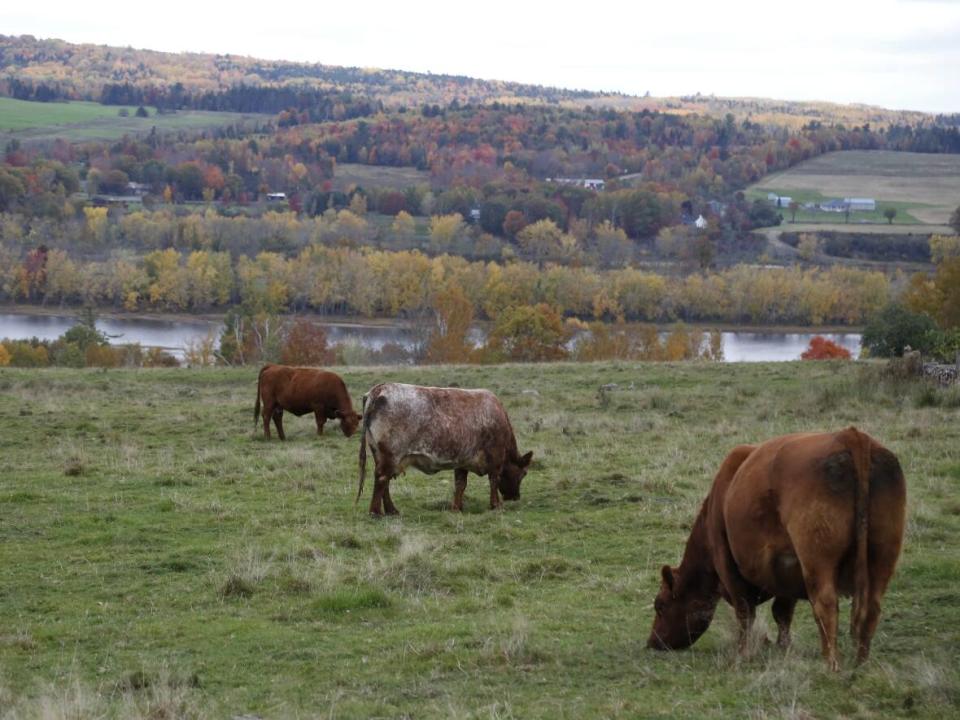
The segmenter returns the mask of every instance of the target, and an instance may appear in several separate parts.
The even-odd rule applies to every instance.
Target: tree
[[[543,303],[533,306],[527,305],[514,307],[505,311],[499,316],[489,339],[488,346],[495,354],[511,361],[536,362],[564,359],[567,355],[566,345],[569,335],[558,312],[548,305]]]
[[[791,214],[791,222],[794,223],[796,222],[796,215],[800,207],[799,203],[795,200],[791,200],[788,206],[788,208]]]
[[[470,362],[475,354],[475,349],[469,339],[469,334],[473,320],[473,305],[458,284],[450,284],[435,296],[433,304],[434,320],[426,347],[426,361],[433,363],[459,363]]]
[[[951,216],[949,221],[949,225],[960,235],[960,205],[954,211]]]
[[[518,233],[517,238],[525,256],[542,267],[543,263],[547,261],[555,261],[568,260],[576,254],[577,248],[577,242],[574,237],[563,232],[552,220],[544,219],[527,226]]]
[[[430,248],[437,252],[449,252],[454,249],[455,244],[459,239],[465,228],[463,218],[458,212],[445,215],[432,216],[430,220]]]
[[[304,318],[297,318],[287,329],[281,352],[281,362],[288,365],[304,365],[319,366],[332,364],[335,355],[328,347],[327,336],[323,328]]]
[[[798,256],[805,261],[810,262],[820,253],[820,242],[817,234],[803,233],[799,236],[798,251]]]
[[[4,345],[0,343],[0,367],[6,366],[10,364],[11,358],[10,354]]]
[[[604,268],[621,267],[628,264],[632,256],[633,246],[623,229],[614,227],[609,221],[605,221],[595,228],[594,240],[593,244],[598,264]]]
[[[860,344],[874,357],[893,357],[902,355],[905,347],[909,346],[915,350],[928,351],[931,337],[937,326],[929,315],[913,312],[903,305],[891,303],[869,320],[864,330]]]
[[[892,224],[893,221],[897,214],[897,209],[893,207],[887,207],[883,212],[884,217],[888,220],[888,224]]]

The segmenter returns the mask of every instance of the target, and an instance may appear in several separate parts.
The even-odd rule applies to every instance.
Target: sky
[[[41,3],[4,0],[0,6],[0,33],[176,52],[187,51],[245,55],[262,58],[452,74],[591,90],[670,96],[694,93],[859,103],[932,112],[960,112],[960,0],[838,0],[697,2],[689,0],[524,3],[520,0],[487,0],[479,3],[367,0],[356,2],[237,0],[233,2],[168,0],[162,2],[47,0]]]

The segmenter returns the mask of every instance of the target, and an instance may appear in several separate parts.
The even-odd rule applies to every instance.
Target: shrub
[[[861,343],[872,357],[890,357],[902,355],[905,346],[928,353],[936,326],[932,318],[925,314],[913,312],[902,305],[890,303],[870,320],[864,330]]]
[[[4,345],[0,344],[0,367],[9,365],[11,360],[10,354]]]
[[[845,348],[832,341],[821,336],[817,335],[811,339],[806,351],[801,354],[801,359],[806,360],[829,360],[834,359],[849,360],[852,354]]]

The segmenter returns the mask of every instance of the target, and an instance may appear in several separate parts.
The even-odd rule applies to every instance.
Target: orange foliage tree
[[[804,360],[827,360],[834,359],[849,360],[852,354],[845,348],[832,341],[825,338],[823,336],[817,335],[812,338],[807,349],[802,353],[801,358]]]
[[[334,360],[334,353],[328,346],[326,332],[319,326],[304,318],[297,318],[287,330],[281,352],[281,361],[288,365],[330,365]]]

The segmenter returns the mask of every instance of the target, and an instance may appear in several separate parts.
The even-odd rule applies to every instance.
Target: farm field
[[[237,123],[264,121],[270,117],[265,115],[198,111],[180,111],[174,114],[157,115],[154,108],[147,108],[151,115],[145,119],[133,116],[137,107],[127,107],[129,117],[118,116],[121,106],[107,106],[89,102],[51,103],[32,102],[0,97],[0,142],[5,143],[14,138],[22,142],[61,139],[72,142],[117,139],[123,136],[148,133],[155,126],[158,131],[199,130]]]
[[[430,173],[409,167],[374,166],[356,163],[337,163],[332,186],[337,190],[344,191],[353,185],[365,188],[392,188],[402,190],[410,186],[425,185],[430,185]]]
[[[960,712],[960,501],[960,394],[878,381],[877,363],[795,363],[762,364],[654,364],[620,363],[342,369],[355,403],[370,386],[385,379],[494,389],[511,415],[521,451],[535,451],[520,500],[499,513],[486,510],[486,480],[470,476],[465,513],[451,514],[452,473],[401,475],[391,488],[402,517],[378,521],[366,517],[372,481],[355,507],[359,435],[346,440],[333,423],[319,439],[311,417],[286,417],[287,442],[263,441],[252,425],[257,369],[163,370],[0,370],[0,717],[305,717],[582,718],[587,717],[806,718],[951,717]],[[661,653],[645,649],[661,564],[679,562],[686,535],[717,468],[730,447],[792,431],[843,428],[854,422],[899,455],[908,483],[908,528],[901,564],[888,592],[870,662],[854,670],[850,640],[842,632],[843,669],[836,675],[825,669],[808,605],[797,604],[793,646],[786,654],[760,641],[775,631],[768,604],[759,608],[755,648],[749,659],[736,657],[734,614],[722,603],[711,629],[689,652]],[[850,601],[841,603],[841,629],[846,627]]]
[[[801,211],[796,215],[799,222],[814,219],[853,226],[861,220],[888,224],[882,213],[885,207],[896,207],[898,212],[893,224],[925,223],[944,225],[960,201],[960,156],[955,155],[856,150],[829,153],[802,163],[791,169],[766,176],[747,191],[749,197],[765,197],[768,192],[789,196],[802,203],[826,198],[871,197],[877,201],[876,213],[856,212],[850,213],[850,223],[846,224],[841,213],[834,221],[828,213],[811,214]],[[782,209],[785,220],[790,218],[789,209]]]

